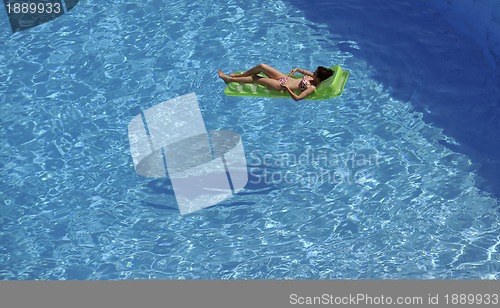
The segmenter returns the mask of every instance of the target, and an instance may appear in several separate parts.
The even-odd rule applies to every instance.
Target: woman
[[[223,79],[225,83],[233,82],[244,83],[254,83],[262,85],[274,90],[286,90],[295,101],[301,100],[313,92],[320,83],[322,81],[332,76],[334,72],[330,69],[320,66],[317,69],[314,73],[298,68],[292,69],[288,75],[285,74],[266,64],[260,64],[243,73],[226,75],[220,69],[218,73],[221,79]],[[304,75],[301,79],[289,78],[297,72]],[[269,77],[263,77],[256,75],[262,72]],[[299,95],[295,94],[293,90],[299,90],[302,92]]]

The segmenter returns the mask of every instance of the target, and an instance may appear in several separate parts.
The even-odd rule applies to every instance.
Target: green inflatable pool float
[[[350,73],[349,71],[345,71],[338,65],[329,68],[334,71],[334,74],[326,80],[322,81],[315,91],[303,99],[310,100],[319,100],[333,98],[342,94],[348,77]],[[224,90],[224,93],[229,96],[250,96],[261,97],[284,98],[290,98],[289,93],[282,91],[270,90],[264,86],[250,83],[246,84],[242,84],[235,82],[230,82]],[[303,76],[292,76],[292,78],[300,79]],[[297,90],[296,94],[300,94]],[[266,76],[263,73],[262,76]]]

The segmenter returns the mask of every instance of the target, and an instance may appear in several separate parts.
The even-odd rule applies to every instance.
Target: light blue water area
[[[336,32],[328,25],[310,20],[302,9],[283,1],[175,1],[81,3],[68,14],[28,31],[2,35],[0,58],[0,161],[0,279],[311,279],[437,278],[444,279],[497,279],[500,266],[500,222],[498,200],[476,187],[477,168],[468,156],[453,151],[445,145],[457,142],[438,127],[425,122],[422,113],[415,111],[410,101],[399,99],[375,76],[380,73],[366,58],[355,55],[365,52],[353,38]],[[141,178],[134,171],[127,138],[127,124],[135,115],[161,101],[195,91],[208,129],[230,129],[242,135],[249,169],[249,182],[244,190],[227,202],[181,218],[169,181]],[[295,66],[312,70],[319,65],[339,64],[352,72],[344,94],[333,100],[295,103],[291,100],[226,97],[222,92],[224,85],[216,73],[219,68],[227,72],[248,68],[264,61],[286,72]],[[9,26],[2,18],[1,29]]]

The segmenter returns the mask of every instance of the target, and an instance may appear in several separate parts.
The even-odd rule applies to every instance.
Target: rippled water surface
[[[435,113],[401,94],[426,84],[414,75],[398,89],[395,65],[383,70],[373,62],[367,45],[357,43],[364,30],[355,28],[357,38],[348,34],[346,21],[338,31],[296,1],[177,1],[117,1],[80,3],[70,13],[30,30],[9,34],[6,18],[1,18],[0,89],[0,268],[0,279],[304,279],[308,278],[391,279],[497,279],[500,266],[500,221],[498,200],[478,186],[477,164],[465,153],[452,150],[460,142],[426,117]],[[230,129],[242,135],[249,169],[249,183],[241,193],[219,205],[183,217],[179,215],[170,183],[166,180],[151,180],[135,175],[128,144],[127,125],[135,115],[161,101],[195,91],[208,129]],[[319,65],[339,64],[352,73],[343,96],[331,100],[295,102],[291,100],[225,97],[222,84],[215,72],[220,68],[227,72],[248,68],[264,61],[286,72],[296,66],[312,70]],[[415,56],[400,54],[392,58],[403,68]],[[469,60],[477,64],[487,61],[479,52]],[[446,32],[429,26],[429,37]],[[363,1],[354,1],[353,11],[363,10]],[[390,56],[375,40],[372,48]],[[396,28],[389,18],[384,30]],[[450,44],[434,47],[451,52]],[[442,92],[449,91],[443,78]],[[323,17],[320,4],[313,4]],[[431,9],[422,12],[433,17]],[[408,23],[406,33],[414,31]]]

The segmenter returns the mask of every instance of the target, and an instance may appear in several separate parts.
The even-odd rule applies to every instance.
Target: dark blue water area
[[[332,1],[308,0],[289,0],[290,4],[303,11],[307,20],[327,26],[331,33],[342,37],[345,42],[338,43],[337,47],[353,54],[356,58],[365,60],[375,71],[373,78],[386,88],[395,99],[411,102],[415,110],[423,113],[425,121],[443,129],[444,133],[456,141],[444,144],[452,150],[466,154],[476,166],[478,175],[477,184],[479,188],[500,197],[500,93],[500,60],[497,56],[500,52],[485,50],[471,38],[456,30],[429,1],[367,0]]]

